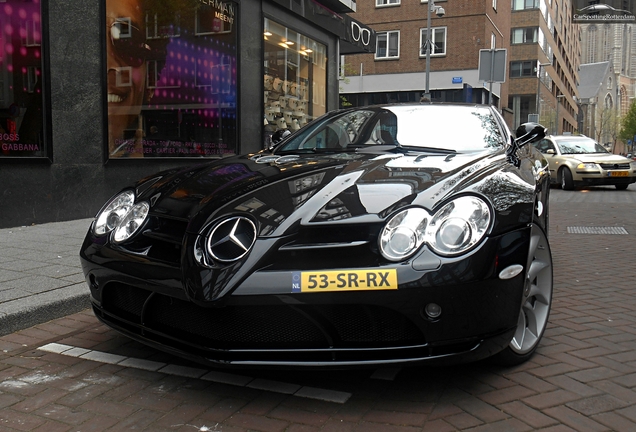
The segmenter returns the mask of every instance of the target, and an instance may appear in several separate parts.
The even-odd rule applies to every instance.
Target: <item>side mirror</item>
[[[519,148],[530,143],[536,142],[545,137],[547,133],[547,129],[543,126],[537,123],[530,122],[522,124],[517,128],[516,133],[516,138],[515,142]]]
[[[552,155],[556,154],[555,150],[553,149],[548,149],[546,152],[546,154],[552,154]]]

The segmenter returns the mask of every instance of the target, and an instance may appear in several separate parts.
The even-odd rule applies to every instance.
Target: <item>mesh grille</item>
[[[317,328],[305,317],[287,306],[256,306],[209,308],[202,308],[188,302],[157,295],[150,303],[145,321],[147,326],[177,337],[182,337],[193,343],[201,344],[201,337],[216,348],[228,347],[239,348],[243,347],[262,348],[270,346],[280,346],[285,347],[291,344],[307,347],[325,346],[325,338]]]
[[[417,327],[408,319],[398,312],[381,306],[369,305],[323,305],[315,306],[301,305],[291,306],[287,305],[229,306],[218,308],[203,308],[189,302],[121,284],[110,284],[105,288],[103,306],[105,311],[131,322],[142,323],[144,328],[196,346],[220,349],[233,349],[342,348],[399,346],[404,344],[425,343],[423,336]]]
[[[321,306],[317,312],[322,315],[333,325],[341,340],[349,345],[353,343],[362,343],[366,345],[379,343],[383,344],[399,342],[422,342],[421,332],[406,318],[390,309],[367,305],[337,305],[335,306]]]
[[[119,283],[110,283],[104,287],[102,298],[102,302],[104,310],[132,322],[141,323],[141,318],[143,306],[150,294],[150,292],[144,290],[138,289]]]

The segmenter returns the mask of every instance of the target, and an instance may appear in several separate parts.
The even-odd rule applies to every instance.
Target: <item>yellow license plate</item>
[[[324,271],[298,272],[293,272],[292,277],[292,292],[316,292],[339,291],[372,290],[393,290],[398,288],[397,273],[396,269],[384,269],[380,270],[346,270]]]
[[[624,177],[629,175],[629,171],[609,171],[608,174],[608,176],[615,177]]]

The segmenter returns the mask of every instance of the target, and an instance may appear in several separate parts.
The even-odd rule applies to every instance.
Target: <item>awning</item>
[[[299,15],[338,37],[340,41],[340,54],[367,53],[374,53],[376,49],[376,34],[373,29],[343,13],[338,13],[321,4],[314,0],[273,0],[274,2]]]

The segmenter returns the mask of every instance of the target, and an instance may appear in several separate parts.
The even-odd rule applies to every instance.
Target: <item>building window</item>
[[[281,129],[297,130],[310,121],[326,112],[327,100],[327,46],[302,33],[297,32],[281,23],[265,18],[264,23],[264,98],[263,102],[265,119],[264,134],[264,146],[268,147],[271,143],[272,134]]]
[[[538,42],[538,27],[529,27],[527,28],[518,28],[512,29],[511,34],[511,44],[517,44],[534,43]]]
[[[512,10],[514,10],[535,9],[539,7],[539,1],[541,0],[513,0],[512,3]]]
[[[376,59],[399,58],[399,43],[400,31],[388,31],[386,32],[378,32],[377,35],[376,52],[375,57]]]
[[[0,14],[0,161],[6,158],[50,158],[50,135],[45,125],[50,122],[50,108],[47,103],[50,93],[45,78],[48,72],[42,49],[42,20],[41,5],[48,3],[37,0],[10,1],[0,1],[3,5]],[[0,206],[4,212],[6,206]]]
[[[432,27],[430,36],[431,40],[431,48],[430,52],[432,56],[439,56],[446,55],[446,27],[438,27],[433,29]],[[426,47],[427,29],[423,28],[421,31],[421,42],[420,57],[425,56],[426,54]]]
[[[497,0],[492,0],[492,7],[495,11],[497,8]]]
[[[536,72],[536,67],[537,61],[514,61],[510,63],[510,77],[530,77],[535,76]]]
[[[181,17],[190,17],[180,20],[178,2],[166,2],[154,8],[157,2],[147,2],[147,7],[121,9],[121,0],[105,0],[104,22],[107,38],[104,67],[115,68],[116,74],[108,73],[106,83],[109,92],[107,116],[108,158],[218,157],[238,150],[237,94],[238,22],[238,2],[206,2],[181,11]],[[122,104],[122,95],[133,100],[132,104]]]
[[[495,33],[491,33],[491,49],[493,49],[493,51],[496,47],[496,37]]]
[[[376,7],[381,7],[388,6],[399,5],[401,2],[401,0],[376,0]]]
[[[508,104],[509,108],[512,109],[514,118],[513,119],[513,127],[515,128],[519,126],[519,125],[528,121],[528,115],[534,112],[536,112],[535,107],[535,95],[509,95]]]

